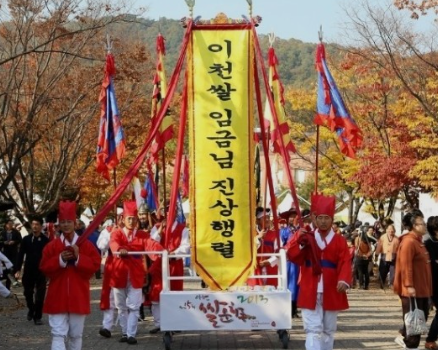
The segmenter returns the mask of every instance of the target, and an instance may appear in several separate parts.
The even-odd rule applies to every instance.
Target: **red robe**
[[[77,265],[68,265],[64,268],[60,266],[59,257],[66,247],[61,236],[48,243],[44,248],[40,268],[49,280],[47,293],[44,304],[43,312],[47,314],[72,313],[81,314],[90,314],[90,285],[89,280],[100,267],[101,258],[97,250],[91,242],[87,240],[83,241],[79,248],[79,257]]]
[[[149,300],[155,302],[159,302],[160,298],[160,294],[162,290],[163,286],[162,279],[162,267],[161,262],[160,264],[156,264],[150,269],[151,279],[149,295]],[[184,260],[180,258],[176,259],[171,257],[169,259],[169,273],[171,277],[184,276]],[[169,241],[169,248],[168,248],[170,252],[177,250],[181,244],[183,232],[184,228],[177,225],[176,224],[174,230],[181,229],[181,232],[177,233],[173,230],[172,235]],[[183,291],[183,282],[182,278],[181,280],[171,280],[169,286],[171,291]],[[164,247],[165,241],[165,234],[161,231],[160,242]],[[184,233],[188,235],[188,231]]]
[[[337,285],[339,281],[350,283],[352,274],[350,253],[345,238],[340,235],[334,234],[333,238],[322,251],[316,243],[316,255],[320,257],[323,280],[323,310],[336,311],[348,309],[349,306],[346,293],[339,293],[337,290]],[[318,283],[320,279],[320,275],[314,273],[314,270],[311,265],[312,253],[309,245],[301,249],[298,240],[300,235],[296,234],[288,243],[286,247],[288,257],[290,261],[300,266],[300,291],[298,295],[298,306],[302,308],[315,310],[316,305]]]
[[[266,274],[271,275],[278,275],[278,265],[272,266],[269,265],[263,268],[259,266],[260,261],[269,259],[269,256],[257,257],[257,267],[255,268],[254,275],[259,275],[260,277],[256,278],[252,278],[248,279],[247,283],[249,286],[262,285],[268,285],[277,287],[278,283],[278,278],[266,278],[266,282],[264,282],[263,273],[263,269],[266,269]],[[273,253],[278,253],[279,246],[278,241],[278,233],[274,230],[269,230],[261,241],[260,246],[256,252],[261,254],[264,253],[270,254]]]
[[[137,255],[130,255],[123,257],[115,256],[112,265],[112,274],[110,280],[111,287],[116,288],[126,288],[128,281],[128,274],[133,288],[143,288],[146,271],[146,266],[143,255],[139,254]],[[150,238],[149,234],[145,231],[137,230],[131,242],[128,241],[128,239],[122,229],[117,229],[112,232],[110,242],[110,248],[113,253],[120,251],[121,249],[125,249],[129,252],[142,251],[162,251],[163,249],[161,245]],[[153,255],[150,255],[151,260],[157,260],[157,256]]]

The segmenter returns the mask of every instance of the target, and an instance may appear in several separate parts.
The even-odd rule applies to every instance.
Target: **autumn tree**
[[[319,183],[318,190],[323,192],[328,195],[336,195],[339,211],[347,207],[349,211],[348,220],[351,223],[356,221],[360,209],[363,203],[363,199],[358,194],[358,185],[350,178],[357,168],[358,164],[356,160],[348,159],[341,153],[336,135],[326,128],[320,128],[320,139],[318,148],[319,152],[319,168],[318,173]],[[290,116],[291,130],[291,136],[296,146],[297,150],[295,156],[300,158],[311,167],[315,169],[316,138],[316,127],[313,123],[313,119],[316,113],[316,82],[312,89],[294,88],[290,87],[286,89],[285,98],[292,106],[293,111]],[[335,70],[335,79],[338,80],[338,75]]]
[[[92,162],[94,156],[90,150],[95,148],[94,142],[97,128],[91,122],[96,120],[99,107],[97,101],[103,66],[105,34],[111,24],[129,21],[133,18],[123,15],[124,7],[107,2],[55,1],[11,1],[6,2],[10,11],[4,11],[0,24],[0,78],[2,82],[0,89],[0,156],[1,170],[0,194],[9,199],[15,201],[18,212],[29,214],[36,213],[43,215],[53,209],[60,197],[67,193],[74,198],[78,193],[80,176]],[[127,97],[132,97],[139,91],[127,73],[124,89]],[[134,67],[148,60],[143,49],[143,55],[133,52]],[[124,41],[122,51],[129,52],[132,48],[131,43]],[[144,70],[139,69],[135,74],[143,74]]]
[[[393,185],[394,190],[398,187],[409,205],[416,206],[418,191],[422,190],[435,192],[438,184],[436,158],[436,134],[438,118],[438,107],[436,93],[437,55],[434,37],[437,33],[421,34],[414,32],[411,25],[393,8],[372,7],[366,0],[360,10],[346,10],[352,26],[349,31],[356,34],[349,37],[351,44],[347,51],[362,62],[361,67],[371,67],[376,71],[374,84],[386,105],[392,99],[390,108],[385,107],[378,113],[379,121],[374,127],[379,131],[390,130],[392,137],[392,149],[384,146],[379,152],[375,152],[374,162],[378,162],[378,157],[388,157],[388,151],[391,157],[399,155],[400,159],[393,159],[393,163],[381,158],[380,162],[390,165],[388,172],[398,169],[398,177],[381,177],[388,186]],[[381,141],[383,135],[378,135]]]
[[[436,14],[438,14],[438,1],[434,0],[430,0],[426,1],[422,0],[394,0],[394,4],[400,9],[405,9],[411,11],[411,17],[414,19],[418,19],[422,15],[426,15],[429,11],[433,11]]]

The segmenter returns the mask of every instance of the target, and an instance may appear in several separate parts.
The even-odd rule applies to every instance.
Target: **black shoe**
[[[28,312],[27,316],[27,320],[29,321],[33,320],[33,313],[29,312]]]
[[[156,327],[152,329],[148,332],[151,334],[155,334],[159,332],[160,332],[160,327]]]
[[[107,338],[111,338],[111,333],[108,329],[102,328],[99,330],[99,334],[104,337]]]
[[[130,345],[134,345],[138,343],[137,342],[136,338],[132,337],[130,337],[127,339],[127,343]]]
[[[34,322],[35,325],[43,325],[43,323],[41,319],[35,319]]]
[[[126,334],[123,334],[121,338],[120,337],[119,342],[124,343],[128,342],[128,338]]]

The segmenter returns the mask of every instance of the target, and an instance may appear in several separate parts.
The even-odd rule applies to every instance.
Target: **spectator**
[[[394,276],[396,256],[399,244],[399,239],[395,235],[396,231],[394,225],[387,225],[386,233],[381,236],[377,245],[375,253],[377,259],[379,259],[379,275],[380,285],[382,289],[384,288],[388,274],[389,272],[389,285],[392,286],[394,281]]]
[[[422,238],[427,232],[423,214],[418,210],[414,210],[407,218],[403,218],[403,222],[409,231],[400,238],[400,245],[397,254],[394,283],[394,292],[399,295],[401,300],[403,316],[410,311],[414,297],[419,309],[423,311],[427,320],[429,309],[429,298],[432,294],[432,286],[430,257],[426,248],[422,243]],[[408,349],[417,349],[420,343],[421,335],[406,335],[406,327],[404,324],[402,332],[402,336],[395,338],[396,343]]]
[[[31,221],[32,234],[24,237],[18,255],[16,273],[15,277],[19,279],[21,269],[24,261],[23,277],[22,282],[28,310],[27,319],[29,321],[34,320],[35,325],[42,325],[42,312],[45,294],[46,292],[46,278],[39,267],[44,247],[48,244],[49,240],[42,232],[43,219],[39,217],[35,217]]]
[[[360,288],[367,290],[369,289],[369,264],[370,258],[372,254],[372,247],[369,239],[367,234],[363,230],[355,240],[355,245],[356,251],[355,255],[356,259],[356,265],[358,273],[359,287]]]
[[[8,219],[5,224],[5,228],[0,234],[0,243],[3,254],[10,260],[14,267],[16,266],[19,247],[22,241],[22,237],[20,233],[14,227],[14,223],[12,219]],[[8,278],[6,280],[6,288],[10,290],[11,284],[17,287],[18,283],[13,275],[15,268],[12,270],[8,269],[4,271]]]
[[[14,266],[13,265],[9,259],[2,253],[0,251],[0,279],[3,275],[3,264],[5,265],[6,269],[10,269]],[[4,286],[0,280],[0,296],[4,297],[5,298],[12,298],[14,297],[14,293],[13,293]]]
[[[429,253],[431,261],[432,277],[432,301],[434,306],[436,310],[438,310],[438,242],[438,216],[433,216],[428,219],[427,224],[427,229],[429,233],[430,237],[425,243],[426,248]],[[435,311],[435,316],[430,326],[429,332],[426,338],[425,348],[431,350],[438,350],[438,345],[436,342],[438,338],[438,311]]]

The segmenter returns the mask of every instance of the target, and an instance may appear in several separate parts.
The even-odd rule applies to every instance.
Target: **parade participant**
[[[106,257],[105,261],[102,285],[100,303],[100,308],[103,312],[102,328],[98,331],[100,335],[106,338],[110,338],[112,329],[114,325],[114,311],[115,309],[114,294],[110,285],[112,270],[113,255],[109,246],[111,233],[114,228],[112,220],[107,220],[104,225],[104,228],[101,232],[97,240],[97,246]]]
[[[375,253],[376,257],[380,260],[379,263],[379,274],[380,286],[383,290],[389,272],[389,283],[391,287],[393,285],[394,277],[396,254],[398,249],[399,243],[399,239],[395,235],[395,226],[391,224],[386,227],[386,233],[380,236]]]
[[[303,223],[304,228],[305,226],[309,225],[312,230],[314,230],[313,219],[313,215],[309,209],[303,209],[301,212],[301,216]],[[299,229],[299,227],[296,228]]]
[[[18,255],[16,272],[15,276],[18,280],[24,260],[22,283],[24,290],[24,294],[28,310],[27,317],[29,321],[34,320],[35,325],[42,325],[42,312],[45,294],[46,292],[46,278],[39,267],[44,247],[49,243],[49,238],[42,234],[43,222],[42,218],[38,217],[34,217],[31,221],[32,234],[23,238]]]
[[[270,254],[278,252],[280,245],[278,241],[278,234],[272,226],[272,223],[269,215],[270,213],[270,209],[265,209],[260,207],[256,209],[256,230],[257,234],[256,238],[257,250],[257,254]],[[265,256],[257,258],[257,265],[253,274],[260,277],[248,279],[247,284],[250,286],[263,285],[278,286],[278,279],[274,277],[263,278],[263,275],[278,275],[278,257],[272,257],[268,258]]]
[[[291,314],[292,318],[299,317],[298,313],[297,302],[298,292],[299,290],[298,286],[299,266],[288,260],[286,265],[287,275],[287,283],[288,289],[291,293]],[[280,226],[280,234],[281,242],[282,246],[286,246],[287,242],[292,238],[295,233],[296,228],[294,225],[295,219],[297,215],[296,209],[292,207],[292,208],[285,212],[279,214],[280,218],[279,222]]]
[[[318,196],[312,196],[312,209],[315,215],[316,230],[312,233],[309,226],[301,229],[287,245],[287,255],[290,260],[300,266],[300,292],[298,296],[298,305],[301,309],[304,329],[306,333],[306,339],[305,346],[307,350],[333,350],[334,336],[337,325],[337,316],[339,311],[348,309],[348,302],[346,293],[351,279],[351,265],[350,256],[346,240],[340,235],[335,234],[332,229],[332,225],[335,209],[335,197]]]
[[[150,221],[149,210],[146,204],[144,202],[139,205],[138,210],[139,228],[143,230],[149,230],[151,226],[152,226]]]
[[[65,341],[67,340],[69,350],[80,350],[82,346],[82,337],[85,319],[86,315],[90,313],[90,285],[89,281],[95,272],[100,266],[100,257],[93,244],[86,239],[79,247],[76,243],[79,237],[74,231],[76,216],[76,202],[62,201],[59,205],[58,217],[62,234],[47,244],[44,249],[40,265],[40,269],[49,280],[47,293],[43,308],[43,312],[48,314],[52,335],[52,350],[62,350],[66,349]]]
[[[185,226],[180,235],[176,234],[177,222],[175,221],[171,228],[172,236],[169,242],[168,250],[169,254],[169,272],[172,277],[184,275],[184,259],[179,257],[172,258],[171,255],[184,254],[189,254],[190,250],[190,243],[189,230]],[[154,273],[151,279],[151,288],[149,296],[151,303],[151,308],[155,327],[150,330],[151,335],[160,331],[160,294],[162,290],[162,276],[161,265],[157,265],[150,271],[157,269],[156,273]],[[166,241],[165,234],[166,229],[164,220],[161,225],[151,231],[151,238],[159,242],[164,246]],[[170,283],[170,291],[183,291],[183,280],[172,280]]]
[[[137,344],[136,336],[139,313],[139,309],[142,302],[142,288],[145,281],[146,271],[145,260],[141,254],[127,254],[130,252],[153,251],[161,251],[162,247],[159,243],[152,240],[147,232],[141,230],[137,230],[138,218],[137,206],[135,201],[124,202],[123,219],[124,227],[115,229],[111,232],[110,247],[113,254],[118,253],[113,260],[113,267],[110,285],[113,288],[115,300],[115,305],[118,311],[119,321],[122,328],[122,336],[119,341],[126,342],[131,345]],[[151,260],[156,260],[156,256],[151,256]]]
[[[431,263],[429,253],[421,240],[427,231],[423,215],[418,209],[409,214],[409,220],[405,218],[402,220],[409,232],[400,237],[400,242],[396,260],[394,284],[394,291],[401,299],[403,318],[409,312],[412,307],[414,297],[417,307],[423,311],[426,318],[426,320],[429,312],[429,299],[432,295]],[[396,337],[395,342],[407,349],[418,349],[422,335],[406,335],[406,326],[404,323],[401,337]]]
[[[142,230],[149,230],[150,226],[152,226],[150,220],[149,211],[146,203],[143,202],[139,205],[138,210],[139,228]],[[143,297],[144,299],[140,307],[139,312],[139,321],[143,321],[145,319],[144,308],[145,303],[148,302],[147,306],[151,306],[150,305],[149,297],[147,291],[149,287],[150,280],[148,277],[148,283],[143,289]],[[148,256],[145,256],[147,268],[151,266],[152,262]]]

